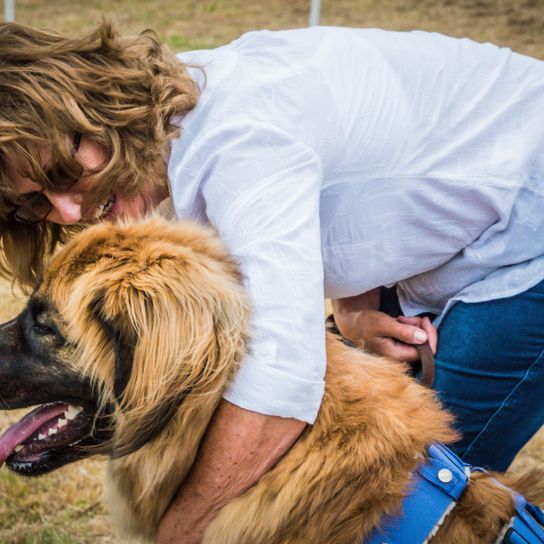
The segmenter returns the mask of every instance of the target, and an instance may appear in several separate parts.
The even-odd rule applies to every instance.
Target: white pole
[[[311,4],[309,20],[309,24],[310,26],[314,26],[319,25],[320,19],[320,0],[311,0]]]
[[[7,22],[13,22],[15,19],[15,9],[14,0],[4,0],[4,21]]]

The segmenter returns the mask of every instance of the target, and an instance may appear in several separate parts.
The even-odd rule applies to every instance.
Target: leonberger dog
[[[212,230],[190,223],[169,223],[154,217],[141,223],[119,225],[97,224],[76,237],[52,258],[43,280],[20,315],[0,328],[0,408],[11,409],[41,405],[5,432],[0,442],[0,461],[19,474],[35,476],[96,453],[109,455],[106,496],[119,533],[134,540],[153,541],[161,518],[194,461],[201,440],[226,387],[248,351],[250,309],[237,264]],[[254,486],[224,507],[206,531],[203,542],[218,544],[360,544],[383,517],[399,511],[412,474],[432,442],[450,442],[455,439],[450,415],[442,410],[433,393],[408,376],[402,364],[349,347],[330,333],[327,337],[326,390],[316,423],[308,427],[282,460]],[[433,539],[433,543],[492,543],[515,511],[511,492],[497,485],[487,473],[473,475],[467,491]],[[528,489],[531,478],[516,482],[533,501],[542,499]]]

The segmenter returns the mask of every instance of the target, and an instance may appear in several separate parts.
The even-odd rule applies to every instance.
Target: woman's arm
[[[200,542],[206,528],[216,515],[219,509],[232,499],[240,495],[257,482],[259,478],[277,463],[304,430],[305,423],[298,420],[264,415],[240,408],[223,399],[218,408],[202,443],[195,464],[163,518],[158,531],[157,544],[196,544]]]
[[[420,356],[414,344],[422,344],[429,340],[432,351],[436,353],[437,339],[437,332],[428,318],[410,317],[404,317],[394,318],[378,310],[380,303],[381,287],[357,296],[333,300],[332,304],[336,325],[343,336],[356,344],[363,345],[371,352],[389,356],[401,361],[417,361]]]
[[[315,421],[324,390],[325,358],[323,268],[320,239],[319,213],[322,167],[320,159],[310,147],[291,134],[267,122],[251,119],[214,124],[213,130],[202,131],[201,135],[179,159],[171,159],[173,169],[184,174],[172,184],[172,195],[174,202],[187,190],[186,183],[192,176],[205,205],[206,220],[214,227],[238,263],[251,306],[250,342],[247,355],[226,391],[199,451],[195,464],[162,522],[158,532],[158,542],[191,544],[200,541],[206,527],[224,504],[245,491],[279,460],[304,429],[305,424]]]

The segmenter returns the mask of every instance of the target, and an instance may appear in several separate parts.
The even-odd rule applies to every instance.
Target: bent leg
[[[501,471],[506,470],[517,453],[544,423],[544,281],[533,288],[514,297],[474,304],[458,303],[449,311],[440,326],[436,366],[435,388],[444,404],[457,418],[457,426],[463,436],[453,449],[469,463]]]

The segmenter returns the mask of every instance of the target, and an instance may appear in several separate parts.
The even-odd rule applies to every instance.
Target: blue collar
[[[402,502],[402,514],[397,516],[384,516],[380,527],[373,531],[363,544],[422,544],[430,541],[436,533],[447,516],[453,509],[468,485],[472,469],[447,447],[441,444],[434,444],[429,447],[428,456],[418,467],[412,478],[409,492]],[[541,509],[528,503],[523,497],[512,491],[515,496],[516,513],[501,542],[505,544],[544,544],[544,514]]]
[[[515,496],[515,503],[516,513],[504,537],[503,544],[531,544],[544,542],[544,512],[538,507],[527,502],[525,498],[516,493]]]

